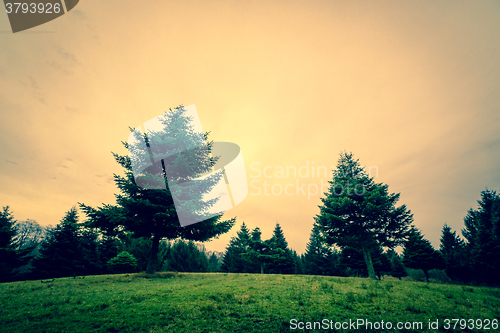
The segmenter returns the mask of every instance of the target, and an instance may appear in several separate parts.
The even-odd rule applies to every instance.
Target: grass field
[[[233,274],[158,273],[152,276],[140,274],[89,276],[82,278],[64,278],[47,281],[29,281],[0,284],[0,332],[230,332],[321,332],[336,331],[335,322],[341,323],[362,319],[370,321],[375,326],[344,327],[343,332],[399,332],[445,331],[450,332],[496,332],[490,323],[490,330],[478,329],[469,322],[465,329],[460,329],[460,321],[453,330],[453,322],[449,323],[451,329],[446,330],[446,319],[480,319],[487,325],[486,319],[500,319],[500,289],[391,280],[374,281],[361,278],[347,278],[314,276]],[[298,329],[299,322],[318,322],[327,319],[330,329]],[[406,323],[421,322],[423,327],[414,326],[410,329],[398,329],[394,326],[398,322]],[[438,321],[438,329],[428,329],[429,321]],[[383,321],[385,329],[374,329]],[[391,330],[386,329],[389,321],[393,326]]]

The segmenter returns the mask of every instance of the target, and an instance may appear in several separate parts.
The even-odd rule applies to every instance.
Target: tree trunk
[[[377,280],[376,274],[374,269],[372,260],[370,252],[364,245],[362,248],[365,262],[367,266],[367,269],[369,277],[373,279]]]
[[[160,239],[159,235],[155,234],[153,237],[153,240],[151,249],[150,253],[146,272],[149,274],[153,274],[156,273],[157,264],[158,258],[158,252]]]
[[[261,274],[264,274],[264,265],[265,264],[261,263]]]

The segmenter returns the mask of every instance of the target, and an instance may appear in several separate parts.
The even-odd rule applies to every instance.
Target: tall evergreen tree
[[[97,273],[94,261],[96,256],[93,252],[97,247],[93,244],[89,244],[95,240],[94,235],[87,238],[82,237],[83,232],[82,225],[78,223],[78,214],[76,208],[74,207],[67,212],[62,220],[43,243],[40,252],[40,256],[35,259],[33,263],[35,277],[40,278],[53,278],[84,275]]]
[[[107,235],[103,235],[98,244],[99,263],[106,263],[111,259],[117,256],[121,251],[122,244],[118,238]],[[108,270],[107,264],[103,268],[103,272],[109,271]]]
[[[412,226],[409,233],[408,238],[404,246],[403,261],[404,266],[415,269],[422,269],[429,283],[429,278],[428,271],[432,269],[440,269],[444,268],[444,263],[440,253],[434,249],[429,241],[422,236],[421,232],[416,227]]]
[[[301,255],[300,257],[294,249],[292,252],[294,258],[295,264],[295,269],[294,274],[298,274],[300,275],[304,274],[304,268],[303,259]]]
[[[461,232],[467,241],[465,247],[465,251],[468,261],[467,267],[474,273],[476,281],[491,284],[497,284],[500,279],[500,195],[493,191],[487,189],[481,192],[481,200],[478,201],[479,207],[475,210],[471,208],[464,219],[465,227]]]
[[[168,256],[167,265],[167,270],[179,272],[207,272],[208,270],[209,263],[205,253],[197,248],[193,241],[188,242],[181,240],[177,240],[170,248],[167,255]]]
[[[211,157],[213,141],[206,143],[209,134],[196,133],[185,108],[182,105],[165,113],[162,121],[167,130],[155,132],[149,132],[142,137],[136,137],[137,142],[145,140],[156,162],[142,173],[140,178],[141,186],[137,184],[133,172],[132,163],[139,163],[127,156],[113,155],[115,159],[125,170],[125,176],[114,175],[115,182],[121,193],[116,195],[117,205],[107,205],[97,208],[79,204],[89,218],[88,222],[94,227],[109,231],[121,228],[134,233],[135,237],[149,238],[152,242],[147,268],[147,273],[154,273],[158,265],[158,252],[160,240],[164,238],[172,240],[177,238],[202,242],[207,241],[229,231],[236,219],[221,221],[222,215],[213,216],[201,222],[182,227],[178,215],[193,217],[206,216],[206,211],[216,204],[217,200],[199,201],[224,176],[219,172],[198,181],[192,181],[211,171],[219,157]],[[181,190],[178,199],[184,199],[181,212],[176,208],[171,190],[172,185]],[[132,152],[140,151],[138,156],[143,153],[140,147],[130,146],[124,141],[124,146]],[[158,152],[150,147],[151,142],[157,143],[164,151]],[[179,147],[198,147],[179,153]],[[166,189],[148,189],[148,186],[156,188],[164,187]],[[163,158],[166,153],[171,153],[170,157]]]
[[[267,273],[284,274],[293,274],[296,268],[293,254],[292,250],[288,248],[288,244],[286,240],[281,226],[277,223],[273,232],[272,236],[266,243],[269,249],[267,256],[267,262],[266,266],[267,270]]]
[[[250,237],[248,241],[248,245],[245,249],[241,254],[241,259],[242,257],[244,263],[245,269],[244,271],[250,273],[256,273],[260,272],[262,275],[264,272],[264,267],[274,258],[270,255],[269,250],[270,250],[268,242],[263,241],[261,237],[261,233],[260,228],[257,227],[252,230]]]
[[[391,267],[390,275],[397,278],[398,278],[400,281],[402,277],[406,277],[408,275],[399,255],[393,250],[392,249],[388,251],[388,257],[390,261]]]
[[[83,226],[79,227],[79,245],[80,259],[82,263],[82,275],[97,275],[102,273],[105,268],[106,262],[101,261],[99,253],[99,244],[98,237],[100,236],[97,230],[90,229]]]
[[[464,250],[464,246],[463,242],[449,226],[445,224],[443,227],[442,232],[440,248],[440,252],[443,258],[445,265],[445,271],[449,278],[454,280],[465,281],[469,280],[468,276],[469,270],[465,263],[465,259],[463,254]]]
[[[9,210],[9,206],[5,206],[1,212],[0,210],[0,282],[10,281],[12,278],[12,270],[16,267],[20,265],[19,255],[16,251],[15,246],[12,241],[15,234],[14,225],[16,222],[12,214]]]
[[[315,218],[323,236],[330,245],[358,248],[362,251],[369,277],[376,280],[376,275],[372,258],[372,251],[378,247],[393,247],[400,244],[404,241],[409,226],[413,220],[411,212],[403,205],[396,207],[400,194],[389,193],[387,185],[374,182],[360,165],[359,160],[354,160],[352,153],[341,153],[329,190],[325,193],[326,197],[321,199],[320,213]]]
[[[321,238],[320,232],[318,226],[314,224],[309,240],[306,246],[306,250],[303,259],[304,270],[306,274],[317,275],[336,275],[337,271],[337,257],[333,250],[325,244]]]
[[[222,268],[221,266],[222,271],[236,273],[246,272],[247,268],[244,260],[241,256],[241,254],[247,252],[249,248],[250,244],[250,233],[245,223],[243,221],[241,228],[237,233],[235,237],[232,237],[224,254],[223,259]]]
[[[219,261],[219,257],[213,252],[210,256],[208,260],[208,271],[211,272],[219,272],[220,270],[221,265]]]

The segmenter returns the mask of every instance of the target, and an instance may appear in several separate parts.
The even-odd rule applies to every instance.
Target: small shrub
[[[134,272],[137,268],[138,264],[136,259],[133,255],[126,251],[123,251],[115,257],[111,259],[107,262],[108,268],[111,272],[116,273],[130,273]]]

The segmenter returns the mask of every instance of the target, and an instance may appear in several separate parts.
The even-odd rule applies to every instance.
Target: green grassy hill
[[[399,332],[438,331],[428,328],[429,322],[439,321],[439,331],[458,332],[495,332],[494,323],[490,322],[488,330],[476,329],[479,324],[488,325],[487,319],[500,319],[500,289],[390,280],[374,281],[366,279],[311,276],[237,274],[193,274],[158,273],[152,276],[141,274],[90,276],[83,278],[64,278],[47,281],[29,281],[0,284],[0,332],[19,332],[313,332],[336,331],[335,324],[344,326],[343,332]],[[313,322],[322,322],[324,329],[300,329],[300,322]],[[467,322],[468,327],[462,329],[464,322],[451,323],[447,331],[445,319],[481,319],[481,321]],[[417,325],[410,329],[397,329],[398,322],[408,325]],[[370,321],[373,326],[362,322],[354,329],[351,324],[358,320]],[[375,329],[384,320],[384,329]],[[393,326],[391,330],[387,329],[388,322]]]

